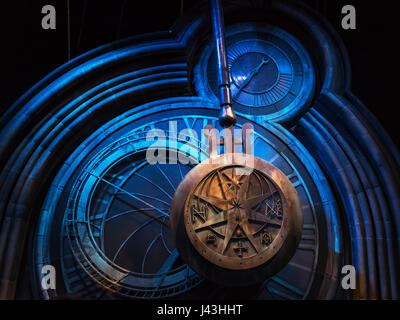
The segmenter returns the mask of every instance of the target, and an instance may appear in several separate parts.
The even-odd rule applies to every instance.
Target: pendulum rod
[[[232,100],[230,86],[230,82],[229,69],[227,61],[226,48],[225,43],[224,26],[223,9],[221,4],[221,0],[211,0],[211,13],[214,36],[216,44],[217,62],[219,92],[220,108],[219,121],[222,127],[228,128],[233,127],[236,123],[236,116],[232,107]]]

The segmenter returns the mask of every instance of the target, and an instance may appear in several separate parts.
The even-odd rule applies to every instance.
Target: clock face
[[[72,251],[74,257],[72,261],[64,257],[64,271],[73,263],[78,262],[86,274],[94,281],[99,283],[110,292],[116,292],[125,296],[141,298],[157,298],[181,294],[199,284],[201,280],[188,266],[182,263],[172,241],[169,228],[169,203],[177,186],[176,182],[190,170],[191,166],[178,163],[173,166],[166,164],[150,165],[146,160],[146,149],[149,145],[144,134],[136,132],[127,135],[107,147],[95,156],[85,168],[73,188],[68,203],[69,210],[66,216],[62,241],[67,252]],[[75,275],[68,275],[66,281],[71,281]],[[73,282],[67,282],[71,287],[76,289]]]
[[[227,28],[226,40],[228,65],[230,70],[230,76],[233,105],[236,112],[252,116],[263,116],[263,119],[281,122],[289,121],[305,112],[312,101],[315,89],[315,75],[310,58],[300,42],[288,33],[282,30],[272,26],[251,23],[237,25]],[[217,100],[218,90],[218,85],[216,65],[216,56],[214,46],[211,42],[205,49],[195,70],[195,85],[199,94],[204,95],[213,100]]]
[[[177,131],[194,129],[199,140],[191,141],[207,158],[208,150],[201,138],[201,130],[208,125],[218,128],[218,110],[200,98],[188,98],[189,102],[172,102],[139,112],[135,110],[91,135],[70,157],[76,161],[68,161],[55,179],[44,206],[36,237],[35,261],[40,275],[40,265],[51,263],[61,272],[57,280],[57,294],[67,293],[92,298],[105,299],[119,297],[153,299],[173,296],[199,298],[214,291],[220,298],[232,292],[205,280],[185,264],[174,246],[171,235],[169,217],[170,203],[176,189],[194,165],[177,162],[167,153],[168,160],[166,164],[150,165],[146,159],[146,150],[153,142],[145,140],[147,133],[154,128],[166,131],[166,140],[170,134],[170,121],[176,122]],[[288,147],[286,135],[270,125],[265,127],[253,122],[255,130],[255,156],[261,158],[277,167],[293,185],[300,199],[304,218],[303,231],[300,243],[291,261],[274,277],[266,279],[260,290],[249,293],[255,299],[301,299],[314,296],[322,284],[316,274],[324,270],[326,264],[332,265],[327,256],[328,248],[335,248],[335,243],[320,235],[328,235],[336,230],[331,217],[333,210],[325,197],[321,201],[322,193],[327,187],[322,181],[311,178],[317,168],[303,149],[294,153],[295,141]],[[279,231],[281,195],[276,193],[256,208],[260,212],[268,212],[279,225],[265,225],[252,221],[251,230],[263,244],[263,250],[268,250],[269,241],[275,241]],[[219,236],[224,236],[223,227],[212,226],[203,232],[206,237],[210,231]],[[186,152],[190,146],[185,139],[178,139],[176,146]],[[268,179],[262,178],[260,184],[265,190],[274,187]],[[239,246],[240,235],[234,234],[230,243]],[[329,279],[336,279],[336,270],[331,269]],[[238,127],[248,120],[238,117]],[[227,177],[225,188],[234,188]],[[262,176],[257,173],[253,177],[255,184]],[[243,239],[242,247],[251,245]],[[250,247],[243,255],[252,254]],[[229,255],[236,255],[237,251],[229,251]],[[227,176],[233,177],[228,169]]]
[[[297,72],[297,79],[290,61],[283,52],[279,50],[269,42],[248,40],[236,43],[228,50],[228,64],[231,71],[231,87],[233,100],[240,105],[244,106],[260,108],[270,106],[279,107],[279,103],[283,105],[290,103],[296,96],[296,91],[290,91],[294,82],[301,81],[301,74]]]

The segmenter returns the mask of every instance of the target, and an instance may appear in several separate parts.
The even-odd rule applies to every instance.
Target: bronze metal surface
[[[171,226],[177,247],[183,258],[195,271],[216,282],[235,285],[255,283],[279,271],[290,259],[294,253],[301,236],[303,220],[299,198],[295,189],[287,177],[277,168],[262,159],[250,156],[255,166],[247,166],[239,157],[233,157],[232,161],[227,160],[233,155],[225,154],[201,163],[188,173],[176,191],[171,207],[170,216]]]

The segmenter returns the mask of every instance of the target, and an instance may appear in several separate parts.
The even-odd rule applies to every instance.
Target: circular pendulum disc
[[[281,270],[289,261],[293,255],[301,238],[303,219],[299,197],[291,182],[280,170],[262,159],[246,155],[246,163],[242,154],[224,154],[208,160],[198,165],[187,174],[177,189],[172,202],[170,212],[171,227],[175,243],[182,257],[194,271],[211,281],[230,286],[241,286],[259,283]]]

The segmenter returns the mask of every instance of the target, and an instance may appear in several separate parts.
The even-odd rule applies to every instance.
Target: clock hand
[[[248,85],[254,76],[258,74],[261,69],[265,64],[269,63],[270,59],[265,60],[264,58],[261,62],[252,72],[246,79],[242,84],[236,93],[233,97],[234,100],[240,92]]]
[[[261,62],[251,73],[245,80],[240,87],[238,91],[239,92],[245,88],[256,74],[257,74],[264,63],[265,62]]]

